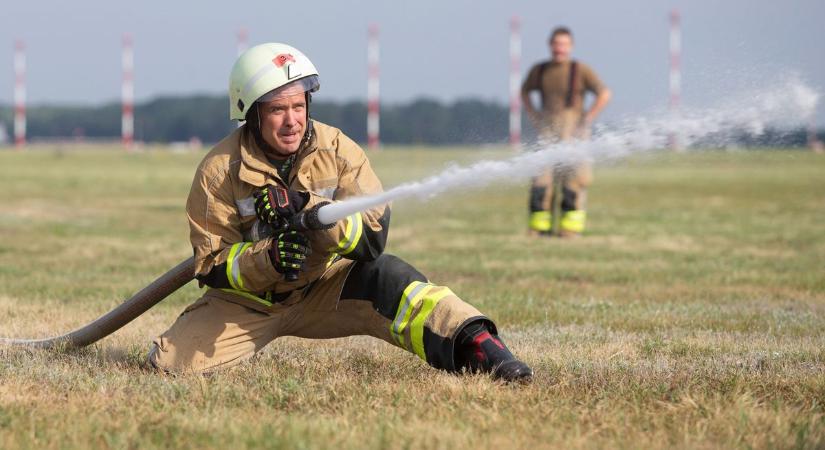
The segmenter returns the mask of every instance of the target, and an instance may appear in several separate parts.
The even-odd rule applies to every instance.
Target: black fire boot
[[[498,336],[491,333],[484,321],[476,321],[467,325],[460,331],[457,341],[457,354],[460,368],[465,368],[472,372],[484,372],[491,373],[493,380],[502,380],[509,383],[514,382],[527,383],[532,382],[533,370],[523,362],[515,358]]]

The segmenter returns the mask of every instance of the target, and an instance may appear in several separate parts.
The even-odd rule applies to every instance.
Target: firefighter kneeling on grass
[[[528,382],[533,370],[512,355],[498,336],[493,322],[446,287],[433,284],[412,266],[394,256],[383,254],[390,220],[390,207],[384,206],[357,213],[328,227],[310,219],[307,232],[277,231],[263,238],[259,231],[302,212],[307,216],[324,204],[383,190],[362,149],[337,129],[310,119],[311,94],[320,88],[318,73],[309,59],[294,47],[272,43],[255,46],[241,55],[233,67],[229,83],[230,117],[246,122],[211,150],[199,166],[186,204],[198,280],[210,288],[198,301],[186,308],[169,330],[156,338],[148,359],[154,367],[169,372],[210,372],[242,363],[280,335],[321,339],[369,334],[415,354],[433,367],[453,372],[490,372],[495,380]]]

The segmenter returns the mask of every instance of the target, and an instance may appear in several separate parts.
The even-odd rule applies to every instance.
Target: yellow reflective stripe
[[[529,227],[534,230],[539,231],[550,231],[552,227],[552,216],[550,211],[537,211],[530,214],[529,223]]]
[[[424,329],[424,323],[441,299],[449,295],[454,295],[450,289],[446,287],[432,295],[425,295],[422,300],[422,304],[421,308],[412,320],[410,324],[410,333],[411,341],[414,353],[419,356],[422,360],[427,361],[425,352],[423,339]],[[427,293],[432,292],[437,289],[430,289]]]
[[[399,302],[399,308],[394,321],[390,326],[390,330],[401,347],[410,348],[405,346],[403,334],[413,310],[419,299],[423,296],[430,284],[418,281],[414,281],[405,289]]]
[[[258,302],[266,306],[272,306],[272,303],[257,296],[248,292],[232,289],[224,288],[219,290],[226,292],[247,298],[248,299]],[[267,293],[267,298],[271,298],[271,294]]]
[[[348,254],[354,250],[363,232],[363,221],[361,213],[359,212],[347,217],[347,219],[344,236],[338,244],[338,254],[343,255]]]
[[[245,290],[245,289],[242,277],[240,273],[240,269],[239,258],[243,252],[247,250],[252,244],[247,242],[243,242],[232,245],[227,260],[226,273],[228,281],[233,288],[237,290],[241,289]]]
[[[585,229],[586,211],[584,210],[571,210],[566,212],[562,215],[559,226],[561,230],[580,233]]]
[[[237,251],[239,249],[239,245],[235,243],[230,249],[229,255],[228,255],[226,263],[226,276],[230,284],[233,288],[237,289],[237,285],[234,281],[234,278],[232,272],[234,262]]]

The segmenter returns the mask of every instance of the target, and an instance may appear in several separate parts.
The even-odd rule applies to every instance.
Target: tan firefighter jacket
[[[253,243],[253,226],[257,221],[254,204],[254,194],[266,185],[274,184],[310,193],[309,208],[320,202],[341,200],[350,197],[381,192],[382,186],[362,149],[338,129],[313,121],[313,136],[299,150],[287,180],[282,180],[244,125],[219,143],[207,154],[197,169],[187,203],[187,212],[195,261],[195,274],[201,283],[213,287],[214,294],[255,308],[270,307],[291,291],[307,286],[322,275],[332,261],[340,257],[357,260],[375,259],[383,251],[388,231],[390,211],[388,206],[382,206],[349,216],[330,229],[305,232],[311,243],[312,251],[297,281],[288,282],[273,268],[268,251],[272,240],[270,236]]]

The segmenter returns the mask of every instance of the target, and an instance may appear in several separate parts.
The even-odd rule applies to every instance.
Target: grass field
[[[388,252],[399,255],[497,320],[505,340],[537,372],[533,385],[522,387],[496,385],[483,376],[455,376],[438,372],[401,350],[367,336],[320,342],[285,337],[270,344],[255,362],[211,377],[159,375],[142,367],[149,340],[166,329],[199,292],[192,283],[123,329],[86,350],[60,353],[0,348],[0,448],[744,448],[825,448],[825,157],[794,151],[699,152],[646,157],[598,168],[590,195],[589,230],[580,240],[532,240],[525,235],[526,181],[394,205]],[[200,154],[44,151],[0,152],[0,336],[35,337],[54,335],[89,322],[190,254],[183,204]],[[507,157],[507,152],[389,150],[371,157],[386,187],[434,173],[454,161]]]

